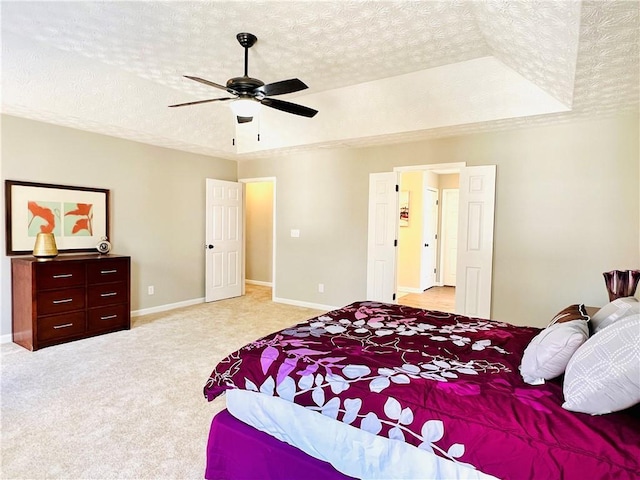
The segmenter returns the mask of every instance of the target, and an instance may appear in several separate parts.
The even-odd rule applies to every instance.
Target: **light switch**
[[[296,238],[300,237],[300,230],[298,229],[291,229],[291,237]]]

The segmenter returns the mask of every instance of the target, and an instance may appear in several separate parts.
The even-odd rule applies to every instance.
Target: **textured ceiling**
[[[637,1],[540,1],[532,0],[376,1],[88,2],[13,2],[1,1],[2,52],[2,112],[171,148],[230,158],[239,158],[328,145],[362,146],[560,122],[623,111],[639,111],[639,5]],[[169,110],[166,105],[220,96],[218,91],[181,77],[188,73],[220,83],[243,72],[243,51],[234,36],[243,30],[256,34],[259,40],[249,53],[249,74],[267,83],[297,76],[311,88],[285,99],[312,106],[321,112],[312,120],[269,110],[254,125],[264,135],[276,138],[283,130],[300,132],[296,144],[284,140],[267,142],[240,156],[231,141],[238,135],[228,105],[214,103]],[[489,57],[540,92],[563,108],[536,113],[526,106],[525,113],[482,115],[485,105],[473,98],[451,103],[448,122],[408,125],[394,117],[423,118],[432,106],[425,98],[429,95],[424,83],[411,84],[411,79],[430,78],[429,90],[443,92],[458,85],[437,85],[440,70]],[[357,125],[358,93],[366,92],[365,102],[381,111],[369,133],[346,133],[335,125],[336,114]],[[473,88],[473,75],[459,79]],[[476,96],[494,101],[485,91]],[[303,130],[323,134],[304,136]]]

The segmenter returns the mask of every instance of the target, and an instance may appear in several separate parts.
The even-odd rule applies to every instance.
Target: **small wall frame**
[[[409,226],[410,208],[409,191],[401,191],[399,198],[399,209],[400,213],[399,220],[399,224],[401,227],[405,227]]]

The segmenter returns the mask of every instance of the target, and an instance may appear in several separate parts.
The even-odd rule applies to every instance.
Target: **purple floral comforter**
[[[549,382],[541,386],[529,386],[522,381],[518,369],[524,349],[539,329],[402,306],[368,302],[358,302],[252,342],[220,361],[203,390],[210,401],[230,387],[251,390],[283,398],[374,434],[407,442],[446,458],[504,479],[539,478],[637,478],[640,474],[640,418],[635,410],[595,417],[562,410],[562,387],[560,382]]]

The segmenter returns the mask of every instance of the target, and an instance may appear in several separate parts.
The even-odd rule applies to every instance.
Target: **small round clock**
[[[103,237],[101,241],[97,244],[96,248],[99,253],[102,254],[107,254],[111,251],[111,246],[110,242],[107,241],[106,237]]]

